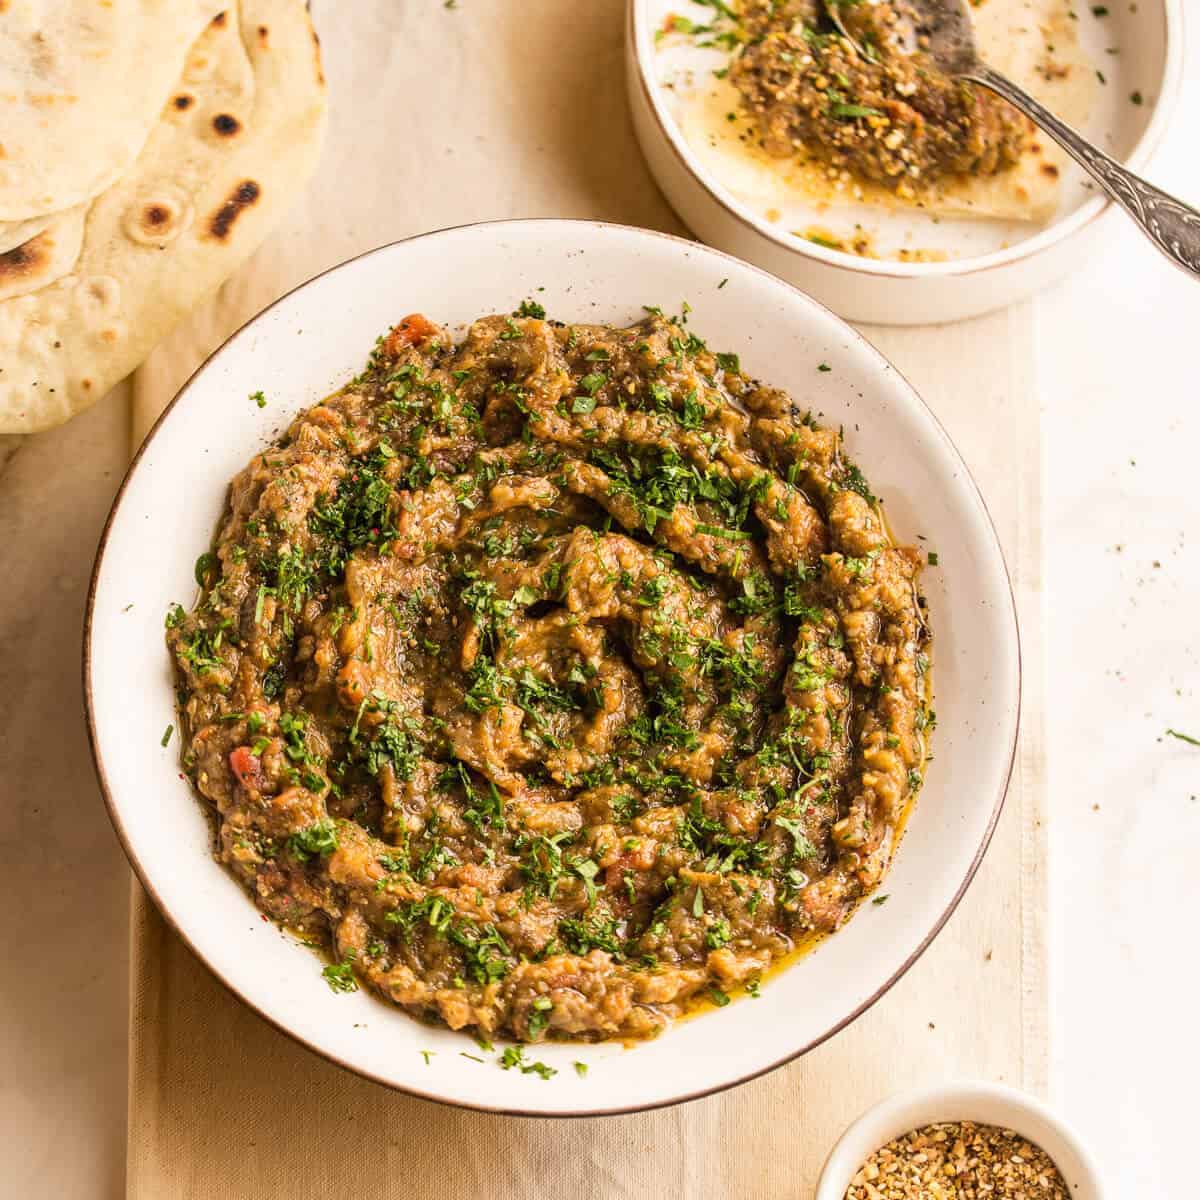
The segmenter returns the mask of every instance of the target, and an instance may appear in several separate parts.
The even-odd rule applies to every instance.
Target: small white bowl
[[[895,368],[826,308],[766,273],[695,243],[647,231],[583,221],[531,219],[446,230],[386,246],[328,271],[277,302],[230,339],[190,380],[146,440],[120,489],[99,549],[85,621],[85,701],[98,775],[118,834],[146,890],[202,961],[265,1019],[336,1062],[387,1085],[466,1106],[526,1114],[587,1115],[634,1110],[694,1098],[770,1070],[831,1036],[877,1000],[913,963],[954,910],[982,858],[1000,811],[1012,764],[1020,696],[1019,651],[1012,595],[996,535],[966,467],[937,420]],[[769,981],[761,994],[680,1024],[643,1046],[539,1044],[535,1054],[559,1073],[548,1081],[480,1061],[468,1036],[424,1025],[367,994],[335,995],[321,982],[319,960],[266,922],[212,854],[212,834],[200,801],[178,771],[178,740],[159,741],[174,717],[173,682],[161,625],[169,604],[195,595],[194,560],[208,546],[226,501],[228,482],[290,420],[360,371],[378,335],[408,312],[421,311],[456,330],[483,312],[509,312],[528,297],[560,320],[628,324],[644,316],[642,305],[691,306],[690,326],[717,348],[739,352],[746,370],[804,399],[829,425],[846,427],[849,451],[884,498],[897,536],[938,551],[941,564],[924,576],[934,634],[934,680],[939,719],[932,765],[886,886],[890,903],[866,907],[813,953]],[[247,398],[262,390],[265,408]]]
[[[849,320],[899,325],[956,321],[1008,305],[1052,283],[1086,261],[1115,221],[1128,219],[1071,165],[1063,178],[1062,202],[1050,223],[1002,229],[1003,239],[981,237],[981,222],[939,221],[941,239],[955,256],[948,261],[914,262],[869,259],[814,244],[771,221],[763,208],[744,201],[703,165],[676,120],[675,92],[663,83],[654,35],[669,14],[681,11],[701,21],[712,17],[713,8],[697,8],[688,0],[628,0],[625,48],[627,89],[635,131],[652,172],[674,210],[701,240],[762,267],[797,285]],[[1076,24],[1086,31],[1090,56],[1103,80],[1084,130],[1094,142],[1142,173],[1166,127],[1182,80],[1183,0],[1141,0],[1140,4],[1107,5],[1103,18],[1092,18],[1086,5]],[[879,216],[880,225],[923,245],[930,221],[913,210]]]
[[[818,1182],[814,1200],[844,1200],[846,1189],[861,1166],[877,1149],[904,1133],[934,1123],[966,1121],[1009,1129],[1039,1146],[1055,1162],[1074,1200],[1103,1200],[1105,1193],[1096,1162],[1072,1129],[1041,1102],[1013,1088],[987,1083],[962,1081],[906,1092],[869,1109],[847,1129],[828,1157]]]

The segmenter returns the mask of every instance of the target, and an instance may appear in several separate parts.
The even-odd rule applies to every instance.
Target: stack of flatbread
[[[263,239],[315,167],[324,126],[325,88],[317,40],[302,0],[0,0],[0,433],[27,433],[59,424],[98,399],[136,366],[176,323],[219,285]]]

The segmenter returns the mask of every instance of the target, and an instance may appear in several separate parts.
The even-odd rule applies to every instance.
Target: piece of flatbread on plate
[[[823,205],[851,201],[891,210],[916,207],[934,215],[1039,222],[1050,219],[1057,207],[1064,155],[1048,138],[1036,132],[1020,161],[1010,169],[988,176],[953,179],[920,189],[911,200],[877,184],[846,178],[833,178],[827,165],[815,160],[772,158],[758,144],[755,122],[740,108],[740,95],[730,83],[709,75],[678,102],[680,129],[705,169],[742,201],[758,209],[785,209],[797,199]],[[1081,51],[1067,0],[985,0],[971,9],[981,55],[997,69],[1019,83],[1070,123],[1081,124],[1087,115],[1095,83],[1094,72]]]

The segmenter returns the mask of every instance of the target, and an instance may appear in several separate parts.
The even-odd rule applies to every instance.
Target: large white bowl
[[[750,1078],[809,1050],[863,1012],[907,969],[946,921],[978,866],[1001,808],[1013,757],[1019,700],[1019,656],[1013,600],[995,532],[969,473],[941,426],[906,381],[867,342],[813,300],[765,273],[710,249],[661,234],[591,222],[536,220],[467,226],[383,247],[323,274],[281,300],[243,328],[195,374],[149,435],[119,492],[99,547],[86,619],[84,672],[88,721],[99,778],[118,834],[140,879],[168,920],[212,971],[267,1020],[333,1061],[383,1083],[434,1099],[513,1113],[590,1114],[640,1109],[695,1097]],[[194,596],[193,565],[221,517],[228,481],[298,410],[319,400],[361,368],[378,334],[416,309],[453,326],[486,312],[509,311],[530,296],[561,320],[629,323],[641,317],[643,304],[692,308],[691,326],[714,346],[740,352],[743,367],[805,400],[830,423],[848,428],[850,449],[882,496],[900,538],[924,534],[944,565],[928,573],[939,721],[933,766],[887,886],[889,904],[867,908],[814,953],[767,984],[760,1000],[747,999],[678,1026],[648,1045],[539,1045],[536,1056],[560,1072],[549,1081],[465,1059],[473,1044],[463,1035],[425,1026],[365,993],[335,995],[322,983],[318,958],[260,919],[249,899],[212,857],[212,835],[200,802],[178,773],[178,741],[160,749],[162,730],[174,720],[172,676],[161,629],[167,606]],[[247,397],[261,388],[268,401],[261,409]],[[570,1068],[576,1059],[591,1067],[584,1079]]]
[[[740,197],[705,167],[688,142],[674,113],[676,92],[663,86],[654,36],[667,14],[681,10],[702,23],[713,15],[705,0],[627,0],[626,83],[635,131],[653,175],[676,212],[699,238],[796,283],[849,320],[901,325],[956,321],[1011,304],[1054,282],[1089,260],[1115,222],[1129,219],[1088,182],[1079,167],[1068,168],[1059,209],[1049,223],[1001,230],[1002,240],[972,232],[972,222],[945,222],[939,240],[955,253],[949,262],[906,262],[866,259],[817,245],[772,222],[761,208]],[[1097,88],[1084,131],[1098,146],[1143,173],[1173,113],[1183,71],[1183,0],[1143,0],[1104,6],[1075,6],[1081,42],[1105,83]],[[877,218],[881,226],[910,233],[919,247],[929,232],[911,211]]]

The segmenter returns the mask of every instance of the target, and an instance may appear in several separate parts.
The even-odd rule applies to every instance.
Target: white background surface
[[[1169,268],[1126,224],[1111,224],[1111,241],[1086,269],[1038,299],[1038,381],[1045,433],[1046,588],[1050,771],[1053,1100],[1074,1120],[1107,1167],[1115,1200],[1194,1200],[1196,1183],[1176,1168],[1194,1144],[1200,1049],[1195,997],[1200,989],[1195,912],[1200,905],[1200,749],[1163,736],[1169,726],[1200,737],[1200,490],[1200,284]],[[125,409],[115,397],[65,428],[25,444],[10,458],[0,444],[0,1095],[0,1198],[120,1196],[124,1153],[127,871],[96,794],[78,707],[78,637],[91,552],[126,459]],[[1200,15],[1190,0],[1188,75],[1174,127],[1150,171],[1157,182],[1200,203]]]
[[[1167,727],[1200,736],[1200,284],[1157,257],[1129,221],[1110,226],[1112,241],[1084,271],[1037,298],[1038,382],[1043,420],[1051,856],[1052,1099],[1076,1122],[1111,1174],[1115,1200],[1195,1200],[1200,1186],[1178,1170],[1195,1148],[1200,1047],[1197,910],[1200,905],[1200,748],[1164,736]],[[1200,2],[1187,0],[1186,80],[1171,129],[1149,172],[1156,183],[1200,206]]]

